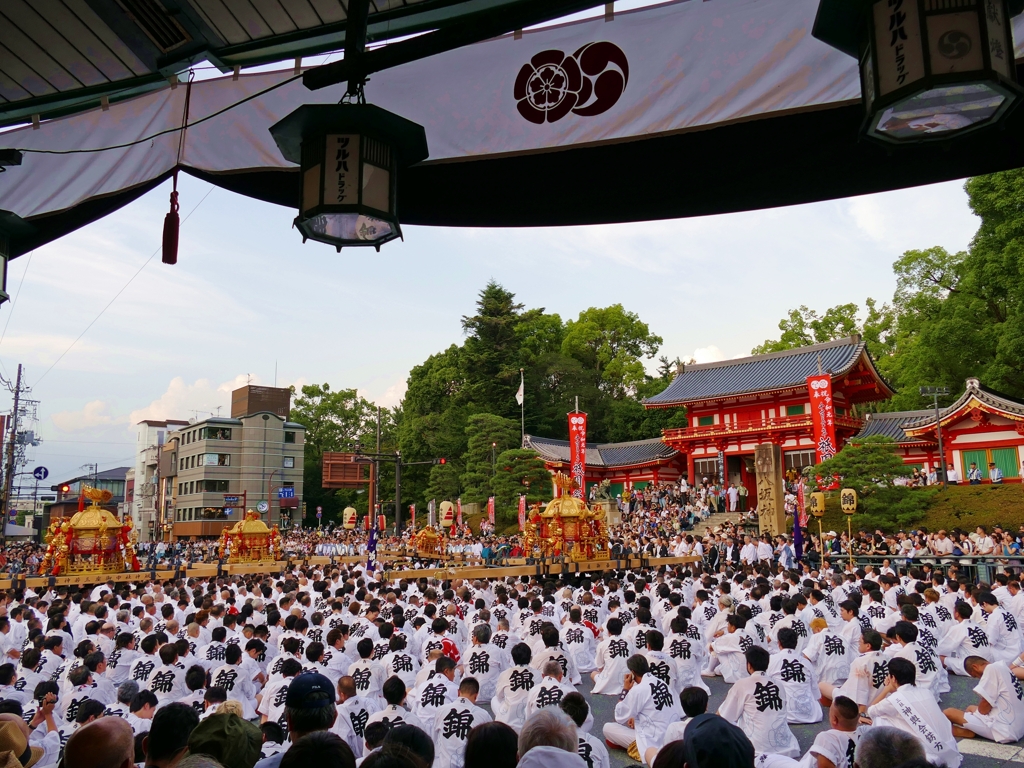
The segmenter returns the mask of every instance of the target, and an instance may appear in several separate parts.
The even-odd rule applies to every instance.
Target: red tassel
[[[162,263],[173,265],[177,263],[177,259],[179,235],[178,194],[176,189],[170,193],[170,211],[166,214],[164,222],[162,246]]]

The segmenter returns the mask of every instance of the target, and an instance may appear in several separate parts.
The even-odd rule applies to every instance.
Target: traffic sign
[[[278,489],[278,495],[279,499],[284,499],[295,498],[295,490],[293,486],[283,486]]]
[[[264,500],[260,500],[257,505],[257,511],[261,513],[266,513],[269,509],[269,503]]]
[[[45,480],[48,476],[48,468],[41,466],[37,467],[33,470],[33,477],[38,480]]]
[[[319,506],[317,507],[316,516],[319,519],[323,518],[322,517],[322,508],[323,507]]]

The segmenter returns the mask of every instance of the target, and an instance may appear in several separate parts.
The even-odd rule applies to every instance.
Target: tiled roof
[[[882,413],[870,413],[865,416],[865,425],[856,437],[865,437],[875,435],[881,435],[891,438],[898,443],[916,443],[927,444],[929,441],[907,437],[903,430],[902,425],[927,416],[933,412],[926,410],[909,411]]]
[[[677,450],[668,446],[659,438],[649,439],[629,442],[600,444],[588,443],[586,457],[588,466],[612,468],[635,465],[672,458],[678,454]],[[552,461],[568,462],[570,457],[569,445],[568,441],[545,438],[527,435],[526,440],[527,447],[532,448],[545,460]]]
[[[769,391],[804,385],[808,377],[818,373],[820,357],[821,368],[835,377],[845,374],[853,367],[865,352],[865,345],[858,335],[847,338],[786,351],[705,364],[688,365],[663,392],[644,401],[647,406],[679,405],[690,402],[762,391]]]
[[[964,392],[954,403],[940,411],[940,420],[944,421],[961,409],[973,398],[985,405],[1012,415],[1024,418],[1024,403],[992,391],[982,388],[978,379],[969,377],[966,382],[966,387]],[[908,419],[903,426],[907,428],[918,429],[935,424],[935,416],[933,410],[922,411],[922,416],[915,419]]]

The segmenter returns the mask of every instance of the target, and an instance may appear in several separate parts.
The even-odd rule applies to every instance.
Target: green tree
[[[822,343],[847,337],[861,330],[857,318],[859,309],[856,304],[848,303],[829,308],[821,315],[805,306],[790,311],[787,317],[779,322],[778,328],[783,332],[778,340],[768,340],[752,349],[751,354],[763,354],[787,350],[818,343]],[[873,301],[869,306],[874,307]]]
[[[519,331],[523,305],[515,301],[515,296],[492,280],[479,294],[476,315],[463,317],[462,326],[467,336],[462,353],[463,370],[468,384],[468,396],[477,406],[491,413],[509,417],[514,415],[517,408],[513,396],[518,385],[521,339]]]
[[[581,312],[577,320],[568,322],[562,345],[562,353],[580,362],[583,368],[595,372],[600,389],[614,399],[620,399],[633,394],[645,380],[645,371],[642,358],[653,358],[664,339],[652,333],[636,314],[625,310],[620,303],[604,308],[590,308]]]
[[[303,495],[309,515],[308,524],[316,524],[311,511],[318,506],[323,507],[325,520],[339,520],[341,510],[350,505],[365,514],[367,506],[367,494],[351,490],[336,491],[322,488],[322,457],[324,452],[349,451],[360,441],[369,449],[375,448],[377,411],[375,406],[352,389],[332,390],[328,383],[303,386],[292,407],[290,419],[306,427],[304,451]],[[394,434],[394,413],[385,410],[382,414],[382,425],[389,438]]]
[[[543,461],[531,450],[517,448],[504,451],[497,457],[495,475],[491,483],[491,491],[495,495],[497,511],[507,520],[515,520],[518,513],[518,503],[520,494],[526,494],[528,503],[550,500],[552,486],[551,477]]]
[[[492,492],[492,480],[496,471],[496,457],[507,450],[519,447],[521,439],[520,426],[517,422],[491,414],[479,413],[469,417],[466,428],[467,448],[463,458],[462,493],[464,501],[483,503]]]
[[[859,495],[858,512],[854,519],[858,527],[880,528],[888,530],[915,523],[924,517],[931,499],[935,493],[934,489],[914,489],[896,485],[896,478],[909,476],[912,471],[897,454],[896,445],[892,439],[880,434],[850,441],[836,456],[806,471],[814,484],[817,478],[825,479],[838,478],[842,488],[853,488]]]

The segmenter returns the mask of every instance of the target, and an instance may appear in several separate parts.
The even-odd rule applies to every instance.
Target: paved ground
[[[1000,745],[980,739],[960,740],[959,746],[964,758],[962,768],[995,768],[1000,765],[1009,768],[1020,768],[1024,761],[1024,740],[1016,744]],[[595,721],[592,733],[599,734],[604,723],[614,720],[613,712],[617,697],[588,694],[593,684],[586,678],[581,689],[591,705]],[[973,679],[950,676],[951,691],[942,698],[942,707],[954,706],[960,708],[976,703],[977,698],[972,692],[975,683]],[[804,753],[809,748],[818,732],[827,728],[827,722],[817,725],[795,725],[791,727]],[[709,710],[714,712],[724,700],[729,687],[720,678],[704,678],[711,689]],[[635,764],[623,750],[610,750],[611,768],[620,768]]]

